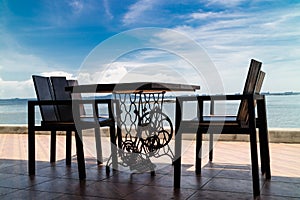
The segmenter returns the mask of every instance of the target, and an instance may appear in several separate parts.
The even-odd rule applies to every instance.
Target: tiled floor
[[[215,199],[252,199],[252,185],[249,151],[249,143],[237,142],[217,142],[215,147],[213,164],[208,164],[206,156],[204,159],[201,178],[195,175],[193,166],[194,158],[194,141],[184,141],[184,148],[181,189],[173,190],[173,168],[168,157],[157,161],[156,176],[151,177],[150,173],[134,173],[122,170],[118,172],[114,171],[107,175],[104,166],[97,166],[94,154],[94,148],[93,137],[84,137],[87,169],[87,177],[85,181],[78,181],[75,151],[73,147],[74,156],[71,168],[65,165],[64,154],[65,136],[57,136],[57,161],[55,165],[49,164],[49,135],[40,135],[36,137],[37,145],[36,150],[37,168],[36,177],[29,178],[27,170],[27,135],[17,134],[0,134],[0,199],[144,199]],[[261,199],[269,199],[273,200],[284,199],[300,199],[300,144],[270,144],[271,155],[272,181],[266,182],[261,178]],[[105,158],[110,153],[107,139],[103,138],[103,149]]]

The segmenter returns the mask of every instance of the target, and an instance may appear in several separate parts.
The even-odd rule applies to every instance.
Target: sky
[[[177,52],[169,51],[184,43],[179,44],[178,38],[183,36],[198,44],[209,57],[218,73],[226,93],[236,93],[242,90],[251,57],[263,63],[262,70],[266,72],[266,77],[262,91],[269,92],[300,91],[300,1],[294,0],[185,0],[181,1],[159,0],[67,0],[30,0],[26,1],[12,0],[0,0],[0,98],[22,98],[35,97],[31,74],[48,76],[60,75],[78,79],[84,82],[83,72],[95,52],[102,52],[101,58],[105,57],[108,52],[115,55],[118,49],[138,44],[145,48],[140,50],[134,49],[117,56],[113,62],[97,63],[99,71],[92,74],[102,76],[102,80],[88,77],[88,81],[111,82],[133,80],[137,81],[146,80],[151,76],[156,81],[160,75],[161,80],[175,81],[179,74],[190,83],[201,84],[201,76],[193,75],[189,62]],[[137,41],[124,36],[128,33],[136,34],[141,30],[150,30],[151,34],[145,39]],[[212,76],[206,75],[202,79],[213,80]],[[157,49],[152,49],[147,46],[150,42]],[[141,69],[145,74],[136,75]],[[191,49],[189,54],[196,54]],[[167,49],[164,45],[169,41]]]

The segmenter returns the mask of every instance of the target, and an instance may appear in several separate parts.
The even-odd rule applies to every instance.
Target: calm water
[[[267,111],[268,121],[269,127],[274,128],[300,128],[300,95],[285,95],[281,96],[267,96]],[[27,99],[10,99],[6,100],[0,99],[0,124],[27,124]],[[170,115],[170,119],[174,119],[174,113],[172,113],[173,108],[173,104],[169,104],[165,103],[165,112]],[[231,104],[227,105],[227,110],[229,114],[235,114],[237,107],[236,102]],[[36,111],[36,115],[39,121],[40,117],[38,109]]]

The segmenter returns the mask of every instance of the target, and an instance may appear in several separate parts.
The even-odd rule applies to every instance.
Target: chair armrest
[[[198,101],[216,101],[233,100],[245,100],[251,98],[257,100],[265,98],[265,95],[257,94],[235,94],[231,95],[214,95],[196,96],[180,96],[175,98],[180,102]]]
[[[113,120],[115,119],[115,116],[117,116],[119,112],[120,114],[119,105],[119,100],[115,99],[84,99],[80,100],[73,100],[74,103],[79,105],[74,107],[79,107],[80,104],[92,104],[94,109],[93,108],[93,113],[94,117],[97,116],[98,118],[105,117],[107,116],[99,113],[99,105],[102,104],[107,104],[108,112],[108,119],[109,118]]]
[[[117,104],[118,102],[117,100],[109,99],[77,99],[75,100],[29,100],[28,103],[28,124],[32,124],[34,127],[35,123],[35,106],[41,106],[48,105],[52,106],[65,105],[73,106],[75,108],[79,108],[74,110],[76,115],[80,116],[79,106],[85,104],[92,104],[93,110],[93,115],[95,118],[100,117],[98,111],[98,104],[107,104],[108,106],[108,114],[109,118],[114,118],[112,106],[113,104]]]
[[[197,96],[198,100],[209,101],[216,101],[233,100],[246,100],[250,98],[253,98],[255,100],[264,98],[264,95],[258,94],[233,94],[231,95],[218,95],[202,96]]]
[[[33,106],[48,105],[70,105],[72,104],[72,100],[39,100],[41,101],[37,100],[29,100],[28,102],[28,106]]]
[[[79,105],[90,104],[92,104],[93,110],[93,116],[95,117],[97,116],[98,118],[105,117],[99,113],[99,105],[102,104],[106,104],[108,109],[108,116],[111,120],[112,119],[114,118],[115,108],[117,106],[114,106],[119,104],[118,100],[112,99],[84,99],[80,100],[72,100],[75,105],[75,107],[79,108]],[[78,112],[78,110],[75,111]]]
[[[198,107],[197,114],[197,118],[199,118],[201,122],[202,121],[204,120],[203,109],[205,100],[211,102],[210,107],[210,115],[214,115],[214,102],[217,101],[256,101],[254,100],[260,101],[265,99],[265,96],[260,94],[234,94],[232,95],[222,95],[192,96],[182,96],[176,97],[176,104],[177,104],[176,108],[176,112],[181,115],[183,111],[183,103],[186,102],[196,102]],[[227,116],[223,116],[221,117],[225,117]]]

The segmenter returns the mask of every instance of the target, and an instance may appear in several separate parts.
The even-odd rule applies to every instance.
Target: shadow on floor
[[[74,158],[71,166],[65,166],[65,160],[60,160],[53,164],[46,162],[36,162],[36,176],[32,177],[28,176],[27,165],[27,160],[18,160],[0,159],[0,199],[106,199],[197,199],[252,199],[252,186],[251,169],[249,165],[236,165],[225,163],[208,163],[203,167],[201,176],[196,176],[194,172],[194,166],[189,164],[182,164],[182,178],[181,189],[173,190],[173,166],[164,164],[156,172],[156,176],[152,177],[149,173],[131,173],[123,171],[113,171],[109,174],[106,173],[105,166],[97,166],[94,158],[86,158],[87,168],[87,177],[85,181],[80,181],[78,178],[77,166]],[[271,181],[265,181],[261,177],[261,199],[300,199],[300,178],[294,177],[287,177],[273,176]]]

